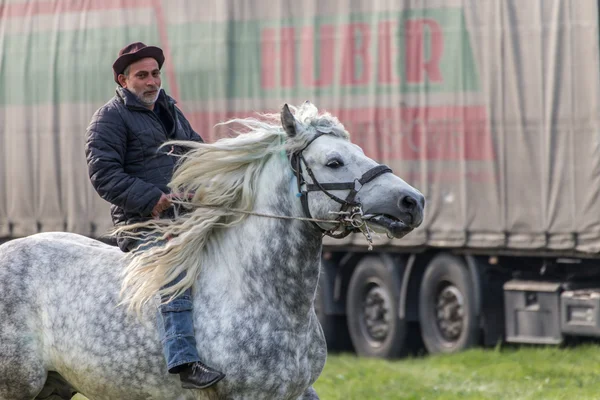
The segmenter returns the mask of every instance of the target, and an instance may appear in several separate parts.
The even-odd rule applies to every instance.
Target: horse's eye
[[[335,169],[338,168],[342,167],[344,165],[342,161],[336,159],[329,161],[326,165],[327,167]]]

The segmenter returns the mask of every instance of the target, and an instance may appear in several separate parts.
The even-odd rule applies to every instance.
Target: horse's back
[[[54,265],[57,267],[63,267],[69,265],[58,265],[55,261],[61,261],[61,258],[68,257],[69,254],[77,254],[81,257],[99,255],[110,257],[116,261],[121,253],[117,247],[111,246],[100,241],[76,234],[65,232],[49,232],[47,233],[40,233],[6,242],[0,246],[0,271],[8,269],[14,273],[18,271],[44,265]]]
[[[44,299],[44,295],[50,292],[56,293],[61,291],[66,292],[77,289],[77,284],[85,279],[101,273],[105,273],[104,280],[115,282],[123,254],[117,248],[87,237],[72,233],[58,232],[50,232],[37,234],[7,242],[0,246],[0,298],[4,305],[29,298],[29,301]],[[34,304],[29,303],[29,308],[33,309]]]
[[[6,242],[0,246],[0,315],[30,315],[41,306],[46,306],[48,293],[69,292],[76,289],[77,280],[93,271],[101,259],[109,263],[118,263],[119,256],[114,248],[101,242],[76,234],[58,232],[54,233],[42,233]]]

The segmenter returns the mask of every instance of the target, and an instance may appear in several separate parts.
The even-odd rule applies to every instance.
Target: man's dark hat
[[[119,83],[117,78],[119,74],[123,73],[127,66],[134,62],[144,58],[151,57],[157,60],[159,69],[161,68],[165,60],[163,52],[160,48],[153,46],[147,46],[143,43],[139,42],[135,42],[126,46],[119,51],[119,56],[113,64],[114,79],[117,84]]]

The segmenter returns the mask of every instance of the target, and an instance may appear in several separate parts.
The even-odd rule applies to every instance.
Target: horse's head
[[[305,213],[313,218],[323,220],[337,220],[340,211],[349,213],[362,211],[362,218],[372,230],[397,238],[403,237],[422,223],[425,203],[424,196],[416,189],[397,176],[387,167],[378,163],[365,155],[361,148],[349,141],[349,137],[342,124],[332,116],[316,117],[316,108],[307,102],[298,111],[295,118],[286,104],[283,108],[281,114],[282,125],[292,141],[298,141],[298,147],[291,150],[291,161],[298,180],[298,190]],[[319,222],[319,227],[324,231],[328,231],[335,225]]]

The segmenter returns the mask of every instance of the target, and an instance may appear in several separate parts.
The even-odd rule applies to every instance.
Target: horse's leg
[[[26,289],[26,282],[30,279],[22,272],[27,268],[23,260],[14,260],[4,252],[0,252],[0,400],[31,400],[42,391],[47,378],[47,371],[45,367],[43,357],[40,351],[42,345],[39,341],[40,334],[36,330],[35,316],[32,310],[33,305]]]
[[[37,340],[37,334],[28,327],[27,315],[19,315],[17,311],[21,305],[17,296],[7,300],[3,296],[8,292],[5,285],[0,285],[0,314],[3,318],[0,322],[0,400],[31,400],[42,390],[46,381],[47,375],[42,356],[39,352],[40,345]]]
[[[303,394],[303,395],[298,398],[298,400],[319,400],[319,396],[317,394],[315,390],[311,385]]]
[[[42,390],[46,377],[46,372],[41,362],[32,364],[31,360],[16,354],[15,357],[5,358],[0,357],[0,400],[31,400]],[[1,336],[0,338],[0,353],[10,347],[5,343],[1,343]]]

